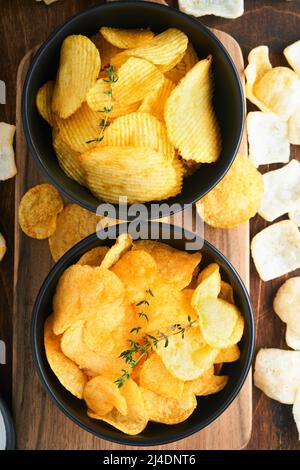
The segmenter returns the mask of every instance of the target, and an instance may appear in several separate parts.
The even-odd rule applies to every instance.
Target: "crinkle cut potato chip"
[[[165,107],[165,120],[170,141],[178,149],[179,153],[183,159],[196,161],[202,163],[210,163],[214,162],[219,158],[221,150],[221,136],[219,127],[213,107],[213,78],[211,70],[212,55],[207,58],[198,62],[186,75],[172,92],[167,100]],[[182,116],[185,116],[185,122],[183,127],[182,122]]]
[[[78,182],[79,184],[84,185],[85,183],[84,176],[79,160],[80,152],[75,150],[66,142],[64,140],[59,132],[55,135],[53,135],[54,138],[53,143],[53,147],[55,151],[59,164],[61,168],[65,173],[68,177]]]
[[[230,18],[236,18],[244,14],[244,0],[227,0],[223,1],[209,0],[202,1],[196,0],[179,0],[179,9],[185,13],[198,17],[206,15],[215,15],[219,17]]]
[[[84,388],[83,397],[88,407],[91,411],[99,416],[103,416],[112,411],[113,408],[116,408],[124,417],[127,413],[127,404],[125,399],[122,395],[120,391],[116,386],[114,382],[105,377],[101,376],[97,376],[88,381]]]
[[[95,318],[98,314],[103,316],[108,314],[109,309],[118,304],[119,307],[123,300],[124,294],[124,288],[122,283],[114,273],[103,267],[82,266],[77,264],[71,266],[65,270],[58,283],[53,300],[53,311],[54,315],[53,324],[53,330],[55,334],[61,334],[77,320],[86,320]],[[119,308],[121,314],[121,309]]]
[[[142,365],[139,377],[139,382],[140,386],[153,392],[164,397],[175,399],[179,399],[183,393],[184,387],[184,382],[178,379],[171,374],[165,366],[159,356],[154,352]]]
[[[55,232],[56,226],[57,216],[63,209],[63,201],[59,193],[54,186],[46,183],[43,183],[30,188],[23,196],[20,203],[18,212],[19,218],[19,223],[24,233],[33,238],[40,239],[44,239],[50,236]]]
[[[106,41],[100,32],[97,33],[91,37],[91,40],[95,45],[99,52],[101,59],[101,68],[104,69],[104,68],[109,66],[111,63],[112,58],[122,50],[118,48]]]
[[[100,32],[105,39],[107,41],[116,47],[122,49],[130,49],[143,46],[150,42],[153,38],[155,34],[151,31],[146,29],[121,29],[104,26],[100,28]]]
[[[288,164],[278,169],[263,174],[264,186],[264,193],[259,211],[259,215],[268,221],[272,221],[284,214],[300,205],[300,164],[296,159],[292,159]]]
[[[180,193],[182,187],[183,171],[181,163],[176,160],[172,162],[166,160],[163,155],[152,149],[141,147],[115,147],[107,146],[105,147],[97,147],[86,152],[80,156],[80,161],[84,170],[87,183],[92,193],[98,198],[107,202],[115,203],[119,203],[120,197],[127,196],[127,200],[128,204],[167,199]],[[114,185],[110,184],[113,180]]]
[[[7,249],[6,244],[6,243],[5,239],[1,233],[0,234],[0,261],[2,261],[2,259],[3,259]]]
[[[101,263],[101,267],[108,269],[109,269],[116,263],[117,263],[126,252],[131,249],[132,245],[132,238],[129,234],[125,233],[119,235],[116,241],[116,242],[109,250],[106,254]]]
[[[55,262],[62,257],[68,250],[81,240],[90,234],[95,233],[97,229],[97,225],[102,219],[94,213],[87,210],[75,204],[67,204],[57,218],[56,228],[49,238],[49,247],[52,256]],[[106,225],[107,223],[103,217],[103,224]]]
[[[251,251],[254,262],[259,275],[263,281],[268,281],[286,274],[300,267],[300,236],[298,228],[291,220],[284,220],[267,227],[253,237],[251,244]]]
[[[284,282],[278,290],[274,299],[273,306],[275,312],[283,322],[285,322],[294,333],[300,336],[300,276],[296,276],[291,278]]]
[[[269,47],[262,45],[264,46],[259,46],[251,50],[248,56],[248,64],[245,70],[246,84],[246,98],[250,101],[255,105],[262,111],[267,113],[271,112],[263,102],[258,99],[254,92],[254,86],[268,71],[272,69],[272,65],[269,59]]]
[[[299,40],[294,43],[286,47],[283,52],[287,61],[297,74],[300,78],[300,40]]]
[[[199,214],[207,224],[217,228],[231,228],[245,222],[255,215],[258,211],[260,206],[264,190],[263,185],[263,177],[254,166],[250,159],[243,155],[238,154],[230,169],[221,181],[205,196],[197,203],[197,209]]]
[[[172,425],[180,423],[186,420],[193,412],[197,406],[197,402],[194,393],[184,392],[178,399],[167,397],[157,394],[150,390],[144,388],[140,388],[145,405],[146,410],[148,413],[150,422],[151,421]]]
[[[292,404],[295,402],[297,390],[300,389],[300,351],[288,351],[270,348],[272,349],[261,349],[256,356],[254,376],[254,384],[268,396],[273,399],[285,404]]]
[[[60,63],[53,94],[52,106],[52,110],[58,114],[61,118],[66,119],[79,109],[82,104],[85,100],[87,92],[97,79],[101,66],[100,55],[94,43],[88,38],[82,35],[71,35],[64,39],[61,49],[60,56]]]
[[[52,316],[49,316],[45,322],[44,331],[44,338],[45,350],[48,362],[53,372],[64,387],[71,393],[78,398],[83,398],[83,393],[84,387],[87,381],[87,378],[83,371],[81,371],[77,365],[63,354],[60,347],[60,341],[61,337],[54,334],[52,328]]]
[[[37,94],[36,101],[36,105],[39,112],[42,117],[47,121],[49,125],[53,127],[55,123],[55,115],[52,110],[52,100],[54,88],[54,81],[48,81],[39,89]]]
[[[285,337],[287,345],[292,349],[300,351],[300,335],[296,333],[290,328],[289,324],[287,324]]]
[[[158,275],[161,281],[161,284],[168,284],[170,283],[180,290],[183,289],[189,285],[192,279],[194,272],[201,261],[202,257],[201,252],[191,253],[193,254],[178,250],[167,244],[150,240],[141,240],[134,243],[133,250],[143,250],[150,254],[154,259],[157,265],[158,271]]]
[[[167,99],[175,88],[175,84],[170,80],[168,78],[164,78],[164,80],[161,86],[156,88],[155,90],[144,98],[138,110],[140,112],[145,112],[152,115],[158,119],[162,122],[164,121],[164,110]]]
[[[164,159],[171,161],[175,158],[175,150],[169,139],[165,128],[161,122],[155,117],[145,112],[136,112],[119,117],[114,122],[105,130],[103,142],[103,146],[130,147],[140,147],[149,148],[157,151],[163,155]]]
[[[77,263],[77,264],[84,265],[95,266],[93,267],[100,266],[100,265],[109,249],[108,247],[104,246],[100,246],[92,249],[87,252],[81,256]]]
[[[165,77],[169,79],[176,84],[183,78],[186,74],[199,60],[191,42],[189,42],[186,50],[180,62],[179,62],[171,69],[165,73]]]
[[[88,415],[93,418],[102,420],[129,435],[135,435],[141,433],[145,428],[148,422],[149,417],[145,407],[141,391],[137,384],[130,378],[121,389],[121,395],[125,398],[127,405],[127,413],[124,417],[118,410],[114,409],[109,413],[104,416],[99,416],[88,409]]]

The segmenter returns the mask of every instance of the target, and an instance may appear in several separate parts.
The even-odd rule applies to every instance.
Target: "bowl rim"
[[[27,104],[29,100],[29,88],[32,77],[35,73],[36,68],[41,57],[45,52],[53,40],[65,27],[78,19],[100,9],[117,10],[120,4],[125,7],[128,6],[143,6],[147,8],[157,10],[159,15],[159,10],[171,10],[173,14],[184,19],[197,27],[213,41],[221,52],[232,70],[236,88],[238,93],[239,107],[239,116],[240,128],[237,133],[236,139],[231,151],[231,157],[222,170],[220,174],[208,188],[193,196],[188,197],[182,202],[171,200],[169,205],[168,200],[150,201],[144,205],[166,203],[171,208],[171,212],[166,208],[162,208],[162,217],[174,214],[182,209],[183,205],[191,205],[201,199],[217,185],[224,177],[230,168],[234,161],[238,152],[243,136],[245,124],[245,113],[246,108],[244,92],[240,77],[234,62],[226,48],[213,32],[198,19],[192,17],[170,6],[156,3],[149,1],[131,0],[122,2],[118,1],[92,6],[81,11],[71,16],[62,24],[55,29],[39,48],[35,54],[27,72],[22,92],[21,109],[23,126],[26,142],[29,148],[29,152],[37,163],[42,172],[55,187],[67,198],[85,208],[94,212],[102,213],[95,205],[77,195],[75,191],[68,189],[54,177],[41,157],[37,149],[30,129],[28,109]],[[122,220],[122,211],[119,215],[118,204],[112,204],[116,210],[118,218]],[[98,208],[105,202],[99,199]],[[170,199],[180,197],[181,193]],[[176,202],[176,208],[172,207]]]
[[[249,346],[243,370],[238,380],[231,393],[218,410],[205,420],[199,424],[192,426],[187,430],[176,433],[175,436],[163,438],[148,438],[144,440],[135,440],[135,435],[130,438],[125,434],[115,437],[107,436],[103,431],[97,431],[77,418],[68,411],[56,396],[55,392],[48,382],[47,376],[44,372],[41,363],[41,352],[38,345],[38,339],[36,333],[41,303],[51,281],[69,260],[84,249],[88,250],[91,244],[98,239],[97,233],[93,233],[78,243],[62,256],[62,257],[51,269],[42,284],[36,298],[32,313],[31,328],[31,348],[35,369],[44,389],[59,409],[73,422],[86,431],[100,438],[114,443],[132,446],[154,446],[168,444],[189,437],[203,429],[217,419],[229,406],[237,396],[245,382],[252,364],[254,354],[255,334],[255,327],[253,310],[249,294],[241,278],[236,270],[231,263],[222,252],[209,242],[203,238],[204,245],[213,255],[219,257],[226,265],[236,279],[241,289],[241,294],[245,299],[247,314],[249,317]],[[174,234],[179,234],[183,231],[182,227],[165,223],[148,221],[140,223],[149,227],[150,224],[163,227],[173,226]],[[128,223],[122,223],[117,225],[117,235],[128,229]],[[200,239],[198,235],[193,232],[184,229],[184,232],[190,240],[192,235]],[[114,225],[100,231],[99,233],[110,232],[116,228]],[[100,244],[105,245],[105,241]]]

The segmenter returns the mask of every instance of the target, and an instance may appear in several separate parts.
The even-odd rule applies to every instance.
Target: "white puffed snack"
[[[179,9],[184,12],[191,15],[198,17],[206,15],[213,15],[222,17],[227,18],[236,18],[244,14],[244,0],[184,0],[179,0]]]
[[[15,126],[8,124],[4,122],[0,122],[0,180],[4,181],[15,176],[17,172],[14,155],[13,142],[15,130]]]

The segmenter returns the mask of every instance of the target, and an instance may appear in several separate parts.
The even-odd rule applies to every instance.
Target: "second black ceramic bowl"
[[[82,34],[90,36],[97,32],[102,25],[123,28],[151,28],[154,32],[159,32],[168,28],[175,27],[186,33],[193,44],[200,58],[204,58],[209,54],[213,54],[213,68],[215,80],[214,106],[221,129],[222,139],[222,152],[218,161],[214,164],[204,165],[192,176],[185,180],[182,192],[174,198],[169,199],[168,203],[190,204],[202,197],[217,184],[227,171],[232,163],[238,149],[243,129],[244,115],[244,102],[242,89],[236,69],[228,53],[213,33],[200,22],[170,7],[146,2],[115,2],[110,4],[98,5],[80,13],[71,18],[53,33],[36,54],[28,73],[23,92],[22,114],[26,138],[31,153],[52,183],[56,185],[58,189],[73,201],[95,212],[99,204],[99,200],[94,197],[89,190],[67,177],[60,168],[52,146],[52,135],[50,127],[38,114],[35,104],[36,95],[40,86],[50,79],[54,79],[58,68],[60,49],[62,42],[66,36],[73,34]],[[186,117],[182,116],[182,127]],[[164,210],[161,216],[168,215]],[[201,131],[201,123],[199,123],[199,134]]]
[[[220,265],[222,278],[227,281],[233,286],[235,301],[244,317],[245,323],[244,334],[239,345],[241,352],[240,359],[233,363],[223,364],[222,373],[229,376],[229,381],[225,388],[217,394],[197,398],[198,406],[192,415],[184,422],[170,426],[162,424],[149,422],[145,430],[137,436],[129,436],[103,422],[89,418],[85,402],[74,397],[62,386],[52,371],[46,359],[43,340],[43,332],[45,319],[52,313],[52,301],[57,283],[64,270],[78,261],[79,257],[89,250],[100,245],[112,245],[119,234],[128,231],[136,239],[131,227],[125,223],[107,229],[101,233],[102,241],[94,234],[88,237],[67,252],[52,269],[43,284],[35,302],[32,321],[32,346],[34,362],[41,381],[49,395],[58,407],[72,420],[86,430],[103,439],[126,445],[146,446],[151,445],[161,445],[184,438],[202,429],[208,425],[222,414],[238,394],[247,376],[252,361],[254,342],[254,323],[252,309],[247,291],[242,281],[233,267],[225,257],[214,247],[209,243],[205,241],[202,250],[201,268],[214,261]],[[178,249],[185,250],[187,241],[192,241],[193,235],[188,231],[183,232],[181,228],[155,222],[143,222],[142,227],[143,231],[153,228],[158,232],[155,238]],[[103,233],[108,234],[108,238],[104,240]],[[164,237],[169,232],[168,240]],[[200,238],[196,237],[197,242],[201,242]]]

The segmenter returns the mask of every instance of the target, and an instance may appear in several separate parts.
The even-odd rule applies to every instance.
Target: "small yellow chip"
[[[170,79],[165,78],[161,86],[157,88],[143,99],[142,103],[139,108],[139,112],[145,112],[150,114],[154,116],[162,122],[164,121],[164,110],[167,99],[176,86]]]
[[[115,244],[111,247],[104,257],[101,263],[101,267],[108,269],[112,267],[115,263],[117,263],[126,252],[131,249],[132,245],[132,238],[129,234],[125,233],[119,235],[117,239]]]
[[[87,37],[80,35],[71,35],[64,40],[61,48],[59,68],[54,90],[52,104],[52,110],[58,114],[62,118],[67,118],[73,114],[81,105],[85,100],[87,92],[96,80],[100,71],[101,64],[99,53],[93,42]]]
[[[86,385],[85,385],[83,397],[88,407],[91,411],[95,413],[99,416],[103,416],[112,411],[113,408],[115,408],[123,415],[127,415],[127,404],[125,398],[121,394],[120,390],[117,388],[115,383],[107,378],[102,376],[97,376],[88,381]]]
[[[29,189],[22,198],[19,207],[19,223],[24,233],[33,238],[42,239],[48,238],[50,236],[55,232],[58,214],[63,210],[63,201],[59,193],[54,186],[45,183],[43,184],[37,185]]]
[[[142,387],[146,389],[150,390],[155,393],[172,399],[178,399],[182,395],[184,387],[184,382],[174,377],[167,369],[158,355],[154,353],[147,359],[142,366],[139,377],[139,382]]]
[[[141,387],[142,396],[149,416],[149,420],[156,422],[172,425],[180,423],[186,420],[193,412],[197,406],[197,402],[194,394],[189,392],[183,393],[180,397],[176,398],[165,397],[145,388]]]
[[[39,112],[42,117],[47,121],[50,126],[54,126],[56,117],[52,110],[51,106],[54,88],[54,81],[48,81],[39,89],[37,94],[36,101],[36,105]]]
[[[100,32],[106,40],[114,46],[121,49],[129,49],[143,46],[150,42],[153,39],[154,35],[153,31],[142,29],[121,29],[109,27],[100,27]]]
[[[221,278],[219,270],[219,265],[216,263],[212,263],[205,268],[205,269],[201,271],[197,279],[198,285],[193,294],[192,299],[192,305],[196,306],[199,299],[209,297],[218,297],[221,289]]]

